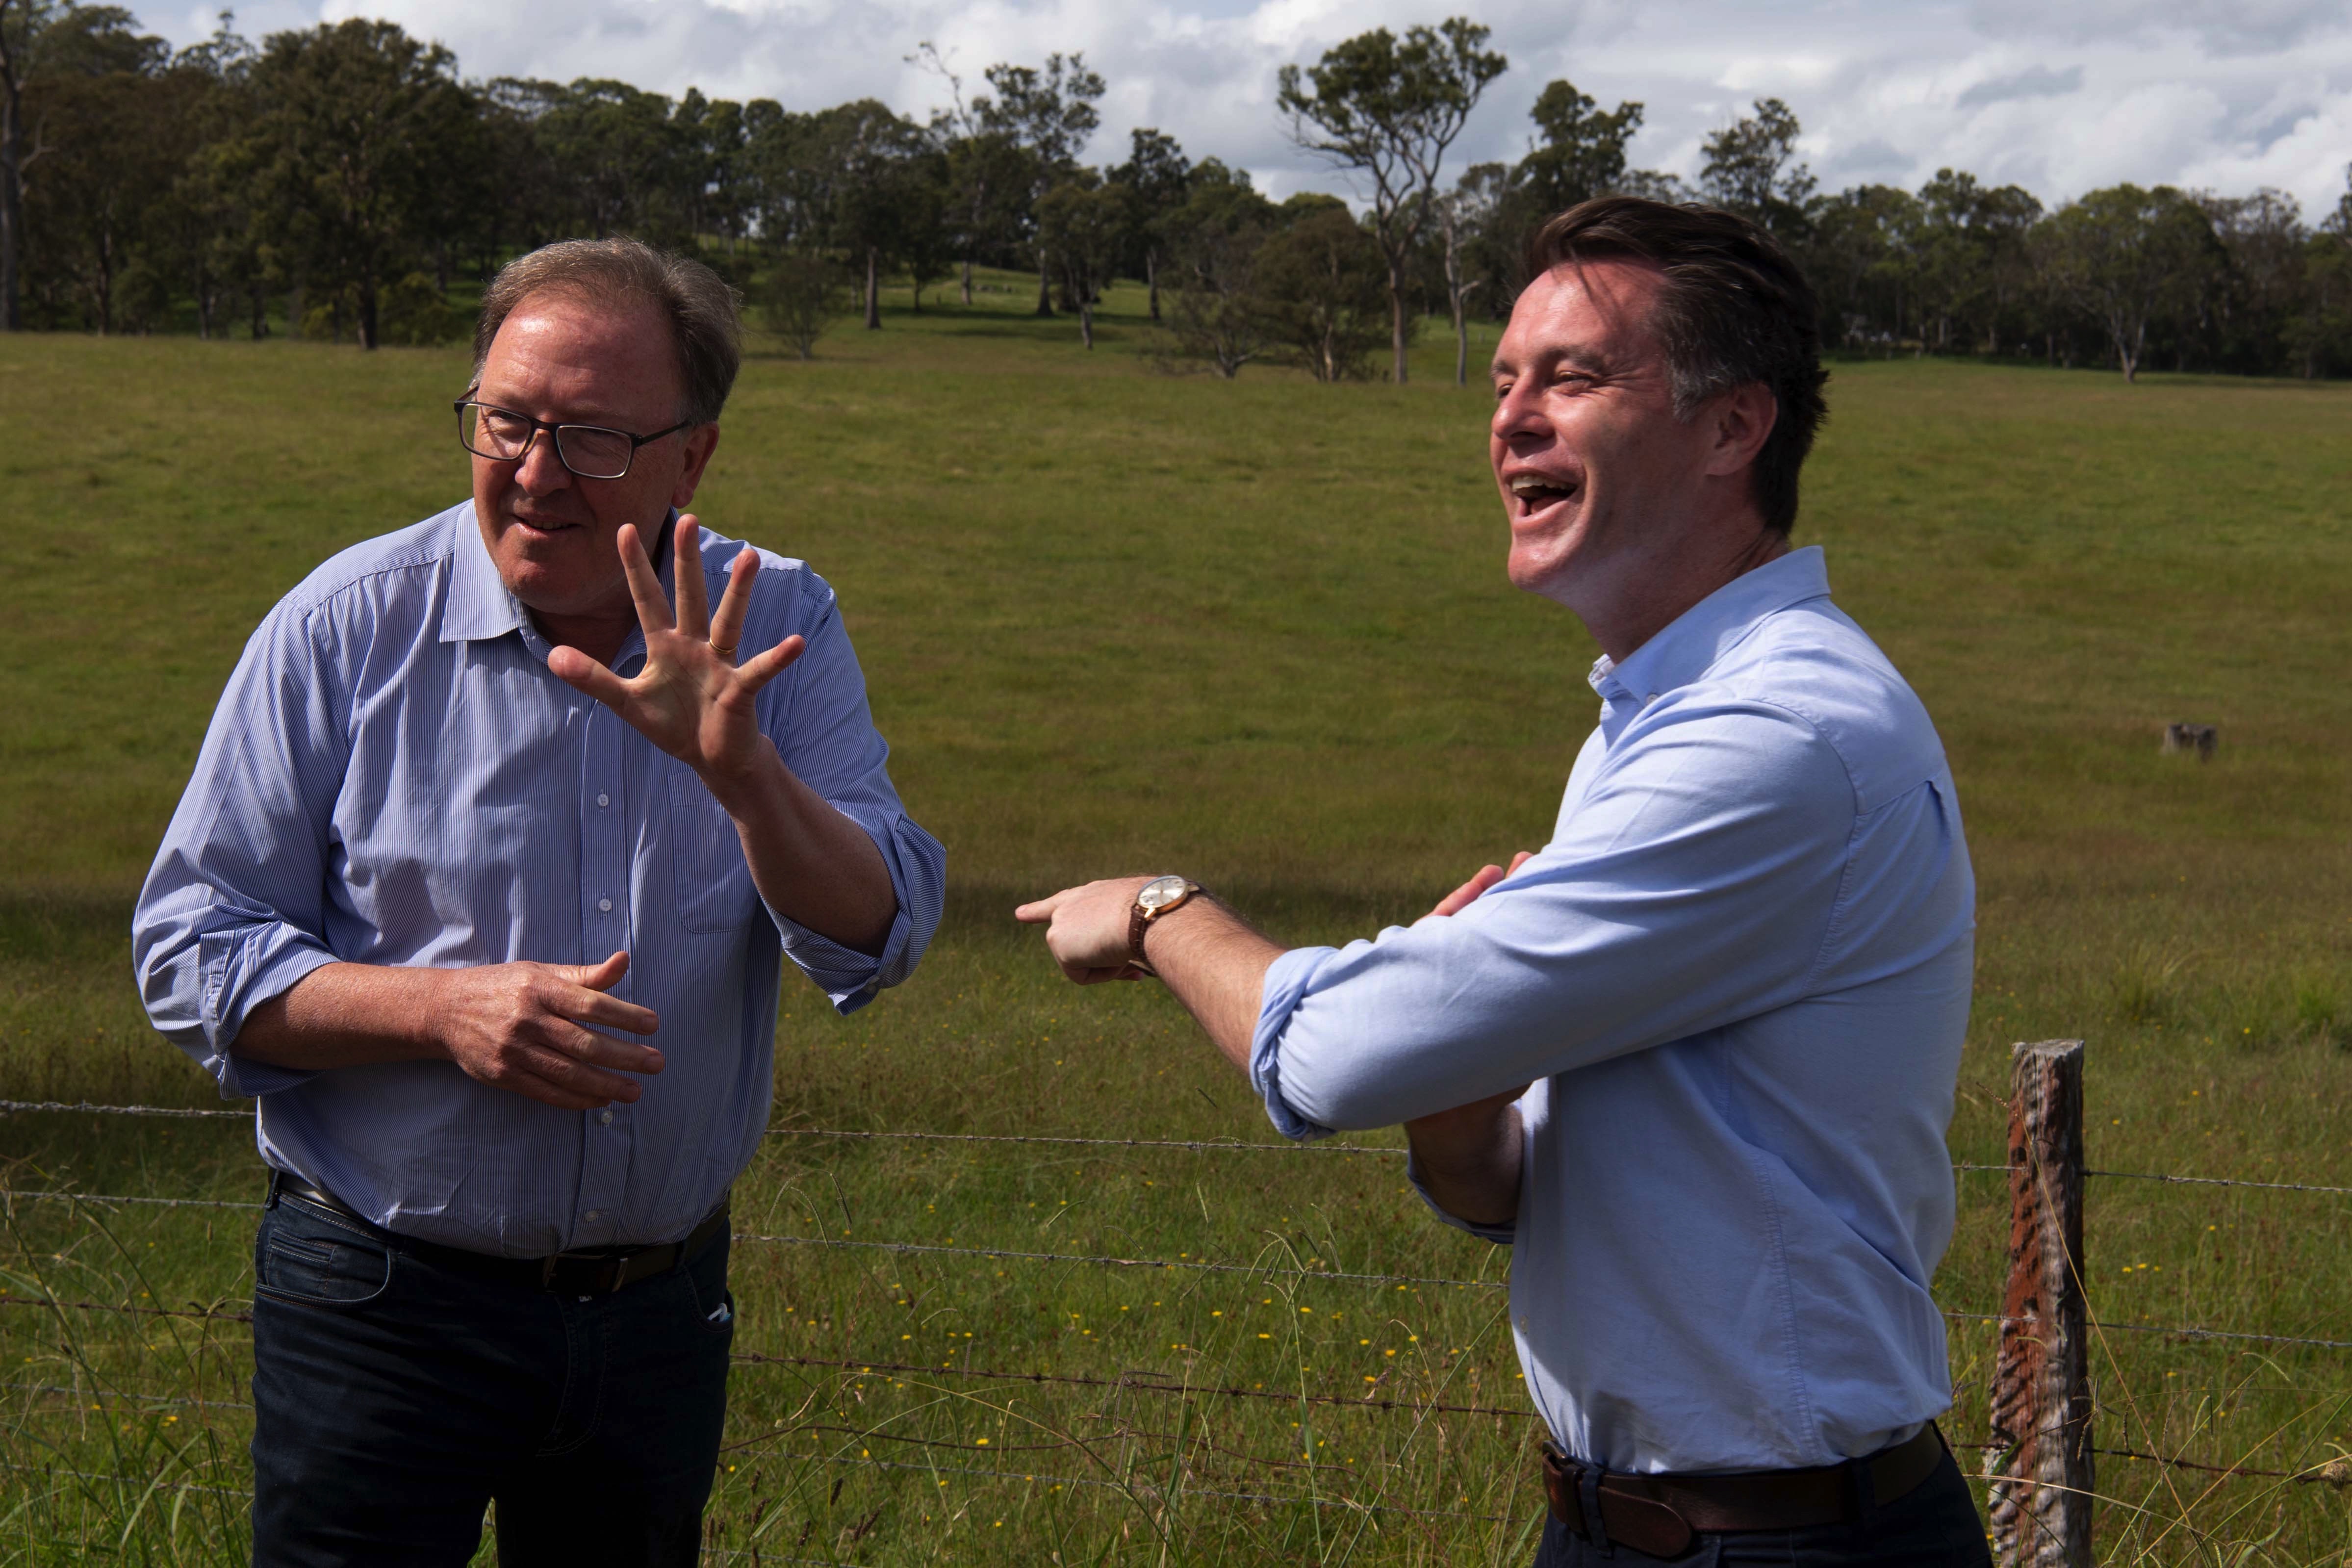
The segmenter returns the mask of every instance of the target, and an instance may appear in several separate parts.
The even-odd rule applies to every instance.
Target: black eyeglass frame
[[[541,421],[503,406],[487,404],[467,395],[453,401],[453,409],[460,422],[460,446],[474,456],[499,462],[519,462],[527,458],[540,432],[552,434],[559,462],[576,478],[604,480],[624,479],[633,467],[635,452],[644,446],[695,426],[700,422],[689,418],[658,432],[641,436],[621,429],[578,423]],[[465,439],[465,410],[471,406],[530,425],[531,434],[518,452],[507,457],[481,451]],[[629,456],[621,471],[615,474],[585,473],[572,465],[563,448],[563,435],[567,431],[622,437],[630,443]]]

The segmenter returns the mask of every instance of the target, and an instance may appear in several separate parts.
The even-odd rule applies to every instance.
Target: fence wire
[[[738,1363],[830,1368],[866,1374],[892,1373],[1104,1388],[1147,1394],[1262,1399],[1391,1413],[1437,1413],[1533,1418],[1534,1411],[1335,1394],[1308,1394],[1155,1381],[1156,1373],[1110,1378],[739,1352]],[[1394,1286],[1491,1289],[1507,1288],[1507,1280],[1453,1279],[916,1243],[746,1233],[734,1236],[736,1242],[1114,1268],[1189,1271]],[[1131,1139],[774,1127],[769,1137],[1241,1152],[1305,1152],[1393,1158],[1407,1152],[1401,1148],[1328,1142],[1303,1144],[1223,1140]],[[2299,1472],[2222,1465],[2131,1449],[2098,1448],[2101,1456],[2212,1474],[2221,1479],[2257,1478],[2339,1488],[2352,1487],[2352,1465],[2339,1458]],[[0,1113],[55,1112],[185,1120],[246,1121],[253,1111],[87,1102],[0,1100]],[[1507,1517],[1362,1503],[1347,1499],[1211,1490],[1179,1486],[1174,1495],[1285,1506],[1301,1504],[1415,1516],[1508,1523]],[[176,1309],[0,1294],[0,1305],[250,1323],[251,1313],[217,1307]],[[0,1200],[54,1201],[162,1207],[257,1210],[267,1205],[253,1201],[0,1189]],[[2352,1342],[2200,1328],[2105,1321],[2095,1326],[2117,1331],[2341,1351],[2352,1349]],[[991,1479],[1123,1489],[1122,1483],[1085,1477],[1057,1477],[827,1455],[824,1463]],[[2090,1169],[2085,1174],[2112,1179],[2352,1196],[2350,1186]],[[1946,1309],[1943,1315],[1958,1321],[2004,1323],[2008,1317]],[[1954,1162],[1956,1173],[2011,1173],[2012,1165]],[[248,1408],[235,1402],[182,1400],[113,1394],[148,1404],[206,1404]],[[58,1385],[10,1383],[0,1386],[52,1394],[87,1394]],[[41,1470],[98,1481],[117,1478],[8,1463],[8,1469]]]
[[[1328,1142],[1255,1142],[1237,1139],[1175,1140],[1041,1135],[954,1133],[897,1130],[866,1131],[777,1126],[765,1129],[765,1136],[817,1138],[851,1141],[896,1141],[1173,1150],[1220,1152],[1300,1152],[1399,1158],[1409,1152],[1400,1147]],[[0,1114],[22,1112],[67,1112],[183,1119],[249,1119],[252,1110],[214,1110],[80,1102],[0,1100]],[[2346,1195],[2352,1195],[2352,1186],[2091,1169],[2084,1174],[2103,1178]],[[2021,1168],[2011,1164],[1955,1162],[1951,1168],[1961,1173],[2007,1173]]]
[[[1326,1282],[1485,1289],[1508,1289],[1508,1279],[1469,1279],[1299,1268],[1265,1265],[1046,1252],[898,1241],[736,1233],[730,1239],[740,1243],[854,1250],[877,1250],[900,1255],[940,1255],[988,1259],[1180,1271],[1222,1273]],[[2151,1325],[2108,1321],[2099,1325],[2115,1331],[2336,1350],[2352,1350],[2352,1342],[2185,1326]],[[141,1204],[257,1210],[266,1205],[247,1201],[212,1199],[170,1199],[47,1190],[0,1189],[0,1200],[48,1200],[94,1204]],[[2011,1321],[2001,1316],[1944,1309],[1944,1316],[1958,1320],[1998,1323]],[[28,1300],[0,1294],[0,1305]],[[74,1303],[93,1310],[107,1310],[94,1303]]]
[[[1464,1414],[1532,1419],[1538,1415],[1533,1410],[1369,1397],[1360,1394],[1310,1394],[1222,1385],[1140,1381],[1166,1374],[1129,1373],[1115,1378],[1038,1372],[1026,1373],[904,1363],[737,1352],[732,1359],[744,1363],[840,1369],[862,1374],[900,1373],[937,1377],[945,1375],[977,1380],[1092,1387],[1155,1394],[1259,1399],[1294,1405],[1301,1403],[1348,1409],[1412,1414]]]
[[[2085,1176],[2168,1184],[2194,1184],[2345,1195],[2352,1195],[2352,1187],[2150,1173],[2126,1172],[2085,1168]],[[1952,1168],[1960,1173],[2011,1173],[2030,1167],[1993,1163],[1955,1163]]]
[[[948,1255],[1006,1260],[1076,1264],[1099,1267],[1241,1274],[1266,1278],[1286,1278],[1321,1281],[1488,1289],[1507,1289],[1507,1280],[1469,1279],[1308,1269],[1265,1265],[1221,1263],[1187,1259],[1135,1258],[1106,1255],[1078,1255],[895,1241],[747,1234],[734,1236],[736,1242],[842,1249],[872,1249],[901,1254]]]
[[[2106,1331],[2175,1336],[2192,1339],[2241,1341],[2334,1350],[2352,1350],[2352,1342],[2215,1330],[2207,1328],[2133,1323],[2092,1318],[2088,1326],[2093,1331]],[[2041,1320],[1942,1309],[1944,1316],[1954,1319],[1994,1323],[2032,1322]]]

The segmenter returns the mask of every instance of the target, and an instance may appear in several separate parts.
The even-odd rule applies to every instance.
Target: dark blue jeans
[[[254,1563],[260,1568],[320,1568],[331,1564],[463,1565],[478,1549],[487,1504],[495,1498],[501,1567],[693,1564],[719,1452],[733,1319],[723,1237],[686,1266],[597,1298],[558,1296],[436,1266],[387,1234],[293,1196],[280,1196],[264,1215],[256,1244]]]
[[[1570,1531],[1556,1519],[1548,1520],[1534,1568],[1640,1568],[1670,1563],[1673,1568],[1990,1568],[1985,1531],[1966,1482],[1948,1453],[1937,1471],[1904,1496],[1853,1522],[1788,1531],[1701,1534],[1692,1550],[1675,1559],[1657,1558],[1617,1543],[1603,1551]]]

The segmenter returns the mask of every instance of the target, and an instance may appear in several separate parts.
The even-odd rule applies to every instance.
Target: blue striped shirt
[[[1512,1321],[1532,1398],[1568,1452],[1621,1471],[1739,1471],[1825,1465],[1902,1440],[1951,1403],[1945,1332],[1928,1284],[1954,1228],[1954,1185],[1946,1142],[1972,983],[1974,886],[1951,776],[1929,716],[1876,646],[1831,602],[1821,551],[1807,548],[1736,578],[1618,663],[1593,669],[1602,715],[1576,761],[1551,840],[1529,863],[1460,912],[1346,945],[1286,952],[1266,976],[1253,1072],[1277,1129],[1293,1137],[1394,1123],[1526,1084],[1523,1188],[1515,1226],[1464,1227],[1513,1244]]]
[[[136,908],[133,958],[151,1018],[231,1094],[259,1095],[258,1142],[267,1163],[317,1183],[392,1230],[484,1253],[529,1258],[573,1247],[662,1243],[680,1237],[709,1212],[751,1158],[767,1120],[782,957],[791,959],[845,1014],[913,971],[941,914],[945,852],[900,807],[832,589],[803,563],[761,552],[742,646],[761,649],[799,633],[807,650],[757,698],[758,721],[793,772],[870,835],[887,867],[898,910],[879,957],[853,952],[765,908],[730,817],[691,770],[546,668],[550,646],[498,575],[469,503],[336,554],[278,604],[251,637],[226,690]],[[329,962],[457,968],[516,961],[594,964],[617,950],[632,956],[615,994],[656,1010],[666,1065],[635,1104],[568,1112],[478,1082],[446,1061],[418,1060],[301,1072],[240,1058],[233,1044],[251,1011]],[[740,543],[705,532],[702,563],[715,605]],[[633,631],[612,666],[624,678],[643,668],[643,636]]]

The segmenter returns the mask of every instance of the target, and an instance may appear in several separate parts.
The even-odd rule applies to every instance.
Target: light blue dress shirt
[[[1827,1465],[1903,1439],[1951,1404],[1945,1333],[1928,1283],[1953,1230],[1954,1183],[1945,1140],[1971,992],[1974,889],[1953,784],[1928,714],[1877,647],[1831,601],[1821,552],[1808,548],[1739,576],[1616,664],[1594,667],[1602,718],[1574,763],[1552,840],[1517,872],[1462,911],[1347,945],[1286,952],[1266,976],[1252,1072],[1277,1129],[1293,1138],[1391,1124],[1526,1084],[1523,1188],[1516,1226],[1464,1228],[1514,1243],[1512,1321],[1534,1402],[1569,1453],[1620,1471],[1738,1471]]]
[[[468,504],[337,554],[280,602],[254,634],[230,679],[134,914],[134,963],[152,1021],[234,1094],[259,1095],[258,1142],[267,1163],[320,1184],[388,1228],[435,1242],[510,1258],[678,1239],[709,1213],[753,1154],[767,1117],[782,955],[848,1013],[913,970],[941,912],[945,852],[900,807],[832,589],[803,563],[761,552],[742,645],[751,650],[799,633],[807,650],[758,696],[758,721],[794,774],[871,835],[888,869],[898,910],[879,958],[850,951],[764,907],[730,819],[695,773],[546,668],[550,646],[499,576]],[[242,1059],[232,1045],[251,1011],[326,963],[460,968],[514,961],[595,964],[617,950],[632,962],[614,994],[656,1010],[666,1066],[634,1105],[567,1112],[476,1081],[447,1061],[414,1061],[304,1072]],[[714,605],[740,544],[705,531],[701,559]],[[643,668],[643,635],[633,631],[612,667],[625,678]]]

